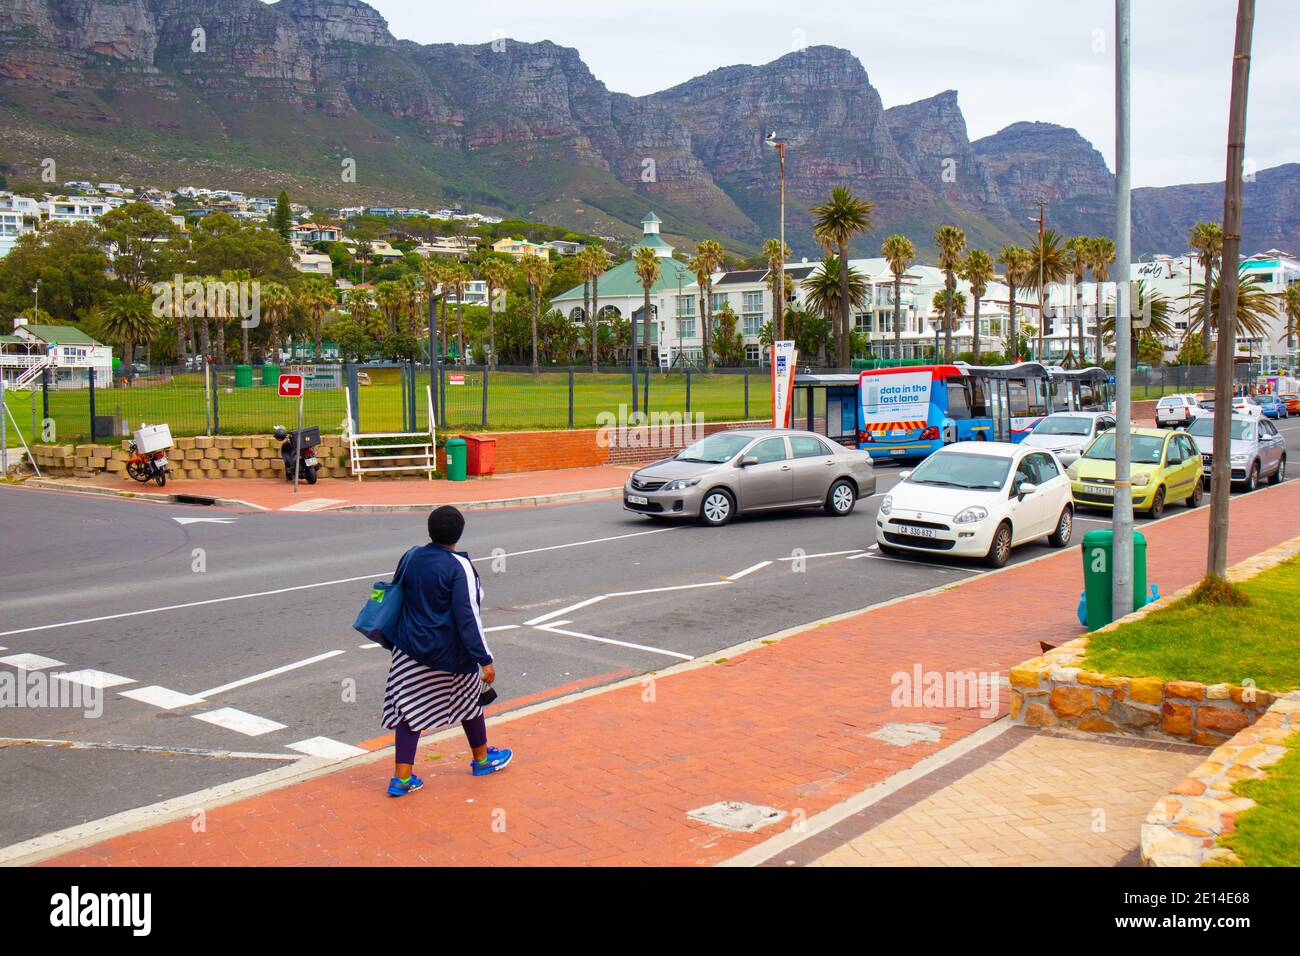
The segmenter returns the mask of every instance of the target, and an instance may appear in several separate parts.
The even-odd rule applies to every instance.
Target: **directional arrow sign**
[[[232,517],[228,518],[185,517],[179,517],[173,516],[173,520],[177,521],[180,525],[186,525],[198,523],[206,523],[227,524],[234,523],[236,519]]]
[[[278,394],[282,397],[300,397],[303,393],[303,376],[300,374],[280,374],[278,380]]]

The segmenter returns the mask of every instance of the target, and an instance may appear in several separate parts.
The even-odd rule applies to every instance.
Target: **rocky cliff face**
[[[0,143],[0,162],[23,170],[23,156],[60,154],[69,173],[162,181],[206,171],[231,185],[288,182],[333,202],[387,199],[428,205],[454,197],[582,227],[629,234],[650,205],[678,236],[718,235],[751,249],[777,232],[777,161],[763,137],[772,128],[789,142],[787,236],[797,253],[814,254],[807,209],[841,183],[876,202],[877,231],[858,242],[856,252],[875,254],[883,234],[901,230],[926,249],[937,223],[963,225],[971,243],[988,247],[1026,239],[1039,197],[1049,201],[1049,225],[1068,233],[1101,233],[1111,228],[1113,179],[1098,152],[1073,130],[1044,123],[1020,123],[971,144],[955,91],[885,110],[861,63],[847,51],[825,46],[802,50],[761,66],[729,66],[657,94],[638,98],[609,92],[573,50],[548,42],[424,46],[394,39],[382,15],[356,0],[7,0],[0,9],[0,114],[25,146]],[[1189,220],[1219,216],[1214,186],[1139,191],[1135,198],[1135,249],[1181,249]],[[1295,244],[1300,174],[1294,167],[1262,173],[1247,191],[1247,236],[1267,245]],[[356,156],[370,177],[353,188],[339,186],[336,165],[340,156]],[[103,166],[104,142],[113,142],[118,166]]]

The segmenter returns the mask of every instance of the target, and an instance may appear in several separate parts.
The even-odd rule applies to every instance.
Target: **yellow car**
[[[1201,455],[1192,439],[1183,432],[1136,427],[1132,432],[1132,500],[1134,510],[1148,513],[1152,517],[1161,517],[1167,504],[1181,500],[1190,508],[1200,504],[1203,494]],[[1110,508],[1114,505],[1115,453],[1116,432],[1108,430],[1095,438],[1067,470],[1076,506]]]

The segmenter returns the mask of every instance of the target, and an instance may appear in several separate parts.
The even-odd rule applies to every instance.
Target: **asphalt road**
[[[178,506],[0,487],[2,609],[0,668],[21,673],[91,671],[85,680],[109,682],[98,717],[70,707],[0,708],[0,737],[31,744],[0,748],[0,846],[269,769],[306,752],[346,755],[351,747],[386,733],[378,723],[388,656],[350,628],[373,580],[388,577],[404,549],[427,540],[423,515],[287,514]],[[845,519],[804,512],[739,519],[724,529],[653,524],[610,501],[511,511],[470,513],[463,547],[475,560],[485,587],[485,615],[502,701],[530,700],[655,670],[789,627],[985,572],[979,565],[936,557],[891,559],[871,550],[878,493]],[[1080,514],[1075,535],[1110,524],[1105,514]],[[1281,423],[1295,462],[1300,451],[1299,421]],[[1045,542],[1016,549],[1013,562],[1051,551]],[[897,482],[896,469],[878,469],[880,494]]]

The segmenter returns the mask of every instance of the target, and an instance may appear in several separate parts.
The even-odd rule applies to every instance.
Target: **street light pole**
[[[779,159],[780,193],[779,268],[773,282],[773,295],[779,295],[777,336],[777,340],[784,340],[785,294],[786,296],[784,269],[786,244],[785,243],[785,174],[786,140],[776,138],[776,134],[773,130],[767,137],[768,144],[777,150]]]
[[[1041,362],[1045,348],[1045,327],[1046,323],[1045,308],[1044,272],[1045,200],[1040,199],[1038,203],[1039,207],[1039,216],[1030,220],[1038,225],[1038,256],[1039,264],[1038,303],[1039,327],[1036,359]]]
[[[1133,611],[1133,525],[1131,470],[1131,284],[1128,272],[1131,260],[1131,145],[1130,141],[1131,105],[1131,0],[1116,0],[1115,78],[1116,116],[1116,254],[1121,275],[1117,277],[1115,329],[1116,357],[1116,430],[1113,532],[1112,619],[1117,619]]]

